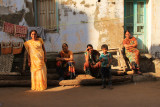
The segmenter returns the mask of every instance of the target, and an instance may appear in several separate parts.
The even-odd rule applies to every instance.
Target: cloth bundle
[[[3,30],[4,32],[12,34],[16,37],[22,38],[26,38],[27,32],[27,27],[25,26],[16,25],[6,22],[4,22],[3,26]]]
[[[14,36],[16,37],[25,38],[27,34],[27,27],[25,26],[15,25],[15,32]]]
[[[1,42],[1,54],[11,54],[12,52],[12,43],[10,42]]]
[[[45,30],[41,27],[29,27],[18,25],[13,24],[6,22],[4,22],[3,25],[3,32],[9,33],[15,36],[15,37],[24,38],[25,38],[29,40],[31,39],[30,35],[30,31],[32,30],[36,30],[39,37],[41,37],[44,41],[46,39],[44,31]],[[26,37],[27,34],[27,38]]]
[[[9,22],[4,22],[3,26],[3,30],[4,32],[13,34],[14,32],[14,24],[8,23]]]
[[[68,67],[69,74],[71,79],[74,79],[72,78],[76,76],[75,73],[75,67],[74,66],[75,62],[68,62],[69,68]]]
[[[7,54],[11,54],[13,51],[13,54],[20,54],[22,52],[23,46],[23,42],[1,42],[1,54],[6,55]]]
[[[20,54],[22,51],[23,46],[23,42],[12,42],[13,52],[13,54]]]

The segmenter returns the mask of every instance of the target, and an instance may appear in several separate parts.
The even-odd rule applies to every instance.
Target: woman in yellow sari
[[[32,90],[41,91],[46,89],[47,87],[47,71],[45,63],[46,61],[46,54],[43,41],[41,38],[37,38],[37,32],[36,30],[32,30],[30,33],[30,35],[32,39],[25,42],[24,44],[26,49],[28,53],[28,66],[30,66],[31,76],[31,88]]]

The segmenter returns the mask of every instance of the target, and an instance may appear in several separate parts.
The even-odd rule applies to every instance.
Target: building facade
[[[46,39],[44,40],[45,46],[47,52],[60,52],[62,43],[66,43],[69,45],[69,49],[75,53],[75,60],[77,64],[77,68],[83,68],[84,57],[83,53],[86,49],[87,44],[92,44],[95,49],[100,49],[100,46],[105,43],[108,44],[109,48],[118,48],[122,46],[122,42],[124,38],[124,30],[129,29],[132,33],[132,35],[136,37],[138,41],[138,47],[142,53],[149,53],[153,55],[153,57],[159,57],[160,49],[160,36],[159,38],[160,30],[160,21],[159,17],[160,5],[160,0],[0,0],[0,42],[9,40],[24,41],[19,38],[12,37],[2,31],[4,21],[19,25],[23,25],[29,27],[40,26],[44,28],[46,33],[45,32]]]

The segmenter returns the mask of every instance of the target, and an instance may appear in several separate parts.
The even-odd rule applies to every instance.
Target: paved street
[[[156,82],[133,83],[131,83],[115,85],[113,90],[109,90],[108,88],[104,89],[100,89],[100,86],[89,86],[75,87],[71,86],[61,87],[54,87],[56,88],[51,87],[46,90],[47,91],[39,92],[35,92],[30,90],[30,87],[8,87],[0,88],[0,107],[118,107],[159,107],[160,105],[160,81],[156,81]]]

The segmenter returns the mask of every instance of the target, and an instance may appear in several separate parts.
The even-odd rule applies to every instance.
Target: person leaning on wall
[[[100,63],[98,62],[99,60],[100,53],[96,50],[94,50],[92,45],[90,44],[88,44],[87,47],[85,54],[84,52],[85,56],[84,71],[85,73],[93,76],[96,77],[98,76],[98,74],[100,67]]]
[[[32,83],[31,88],[32,90],[41,91],[46,89],[47,87],[47,71],[46,64],[45,64],[47,60],[46,57],[46,53],[43,41],[42,39],[37,37],[37,31],[35,30],[31,30],[30,35],[32,39],[25,42],[24,45],[28,53],[28,66],[30,66],[31,78],[31,85]]]
[[[136,38],[131,35],[129,30],[126,30],[125,33],[125,39],[123,41],[123,45],[125,48],[125,54],[127,58],[128,58],[131,65],[131,69],[135,72],[133,73],[142,74],[142,72],[140,72],[139,58],[139,54],[140,54],[138,49],[137,48],[138,43],[137,42]]]

